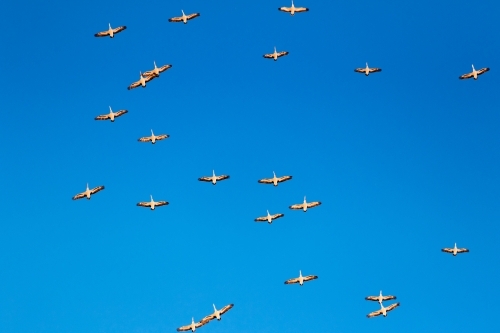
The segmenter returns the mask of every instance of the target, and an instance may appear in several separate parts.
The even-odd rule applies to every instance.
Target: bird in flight
[[[206,322],[204,323],[200,321],[201,322],[196,322],[195,323],[194,318],[192,318],[192,323],[188,325],[187,325],[177,328],[177,331],[186,331],[190,330],[193,332],[195,332],[197,328],[198,328],[206,324]]]
[[[295,13],[305,12],[309,11],[309,9],[304,7],[295,7],[293,1],[294,0],[292,0],[292,4],[291,7],[281,7],[277,9],[280,11],[287,12],[288,14],[289,12],[292,17]]]
[[[150,142],[153,144],[155,144],[157,140],[158,141],[165,140],[163,139],[169,138],[169,134],[154,135],[152,128],[151,130],[151,136],[143,137],[139,138],[138,141],[141,142]]]
[[[380,72],[383,70],[379,68],[370,68],[368,65],[368,63],[366,63],[366,67],[364,68],[357,68],[353,71],[360,73],[364,73],[367,77],[370,73]]]
[[[469,252],[469,250],[465,248],[457,248],[456,242],[453,248],[443,248],[441,252],[452,253],[454,257],[455,256],[460,253],[464,253]]]
[[[302,209],[305,213],[306,212],[308,208],[312,208],[321,205],[321,202],[317,201],[313,202],[309,202],[309,204],[306,200],[306,197],[304,197],[304,200],[302,204],[295,204],[289,207],[290,209],[294,210],[298,210]]]
[[[155,77],[153,76],[148,76],[144,77],[142,74],[142,72],[140,72],[140,76],[139,80],[132,83],[127,89],[130,90],[138,87],[141,86],[144,88],[146,87],[146,83],[150,81]]]
[[[143,77],[153,76],[154,77],[159,77],[161,73],[167,70],[173,66],[168,64],[158,68],[155,61],[154,62],[154,69],[143,73],[142,74]]]
[[[378,296],[369,296],[364,299],[372,301],[378,301],[381,305],[383,301],[391,300],[396,299],[396,298],[397,297],[388,295],[389,296],[384,296],[382,295],[382,291],[380,291],[380,295]]]
[[[231,309],[234,305],[235,304],[230,304],[223,307],[222,309],[218,310],[216,308],[214,303],[213,305],[214,311],[212,314],[208,315],[201,320],[200,322],[203,323],[207,323],[212,320],[214,319],[221,320],[221,316]]]
[[[389,307],[384,307],[380,302],[381,309],[372,312],[367,315],[368,318],[376,317],[377,316],[382,315],[385,317],[386,317],[388,312],[391,311],[400,305],[399,301],[398,303],[394,303],[388,306]]]
[[[490,70],[489,68],[483,68],[476,71],[474,67],[474,65],[472,65],[472,72],[468,73],[465,74],[460,76],[459,79],[465,79],[474,78],[474,80],[477,80],[478,76],[483,74]]]
[[[116,112],[113,112],[110,106],[109,107],[110,112],[109,113],[104,115],[100,115],[95,118],[95,120],[111,120],[111,122],[114,122],[115,118],[117,118],[129,112],[126,110],[120,110]]]
[[[286,51],[277,52],[276,49],[276,47],[274,47],[274,52],[269,54],[264,54],[263,57],[265,58],[274,59],[274,61],[277,61],[278,58],[284,56],[288,55],[290,53]]]
[[[229,175],[221,175],[217,176],[216,177],[215,172],[213,169],[213,173],[212,176],[209,176],[201,177],[197,180],[207,182],[212,182],[213,185],[216,185],[216,181],[221,181],[230,178]]]
[[[143,207],[147,207],[153,210],[157,207],[164,206],[169,204],[169,202],[165,201],[154,202],[152,195],[150,195],[151,201],[147,202],[141,202],[137,203],[137,206]]]
[[[303,277],[301,273],[301,271],[299,271],[299,277],[290,279],[285,281],[284,283],[287,284],[292,284],[299,283],[301,287],[302,286],[304,282],[305,282],[317,279],[318,277],[319,276],[311,275],[305,276]]]
[[[77,194],[71,199],[76,200],[81,199],[85,197],[89,200],[91,199],[91,195],[92,195],[104,189],[104,186],[98,186],[90,190],[87,182],[86,188],[87,189],[83,192]]]
[[[284,214],[280,213],[271,215],[267,209],[267,216],[261,217],[256,218],[255,221],[258,222],[267,222],[270,224],[272,224],[273,220],[280,218],[284,216]]]
[[[292,179],[292,176],[288,176],[276,177],[276,175],[274,171],[273,172],[273,178],[265,178],[258,180],[259,183],[266,184],[273,184],[274,186],[278,186],[278,183],[287,181]]]
[[[128,27],[124,26],[120,26],[116,28],[112,29],[109,23],[108,25],[109,29],[105,31],[99,32],[94,35],[96,37],[104,37],[108,36],[111,38],[113,38],[115,34],[117,34],[126,29]]]
[[[188,21],[197,17],[200,16],[200,13],[195,13],[187,15],[186,16],[182,9],[182,16],[178,17],[173,17],[169,19],[169,22],[182,22],[185,24],[187,24],[187,20]]]

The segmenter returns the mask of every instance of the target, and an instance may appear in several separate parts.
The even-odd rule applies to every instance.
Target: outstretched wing
[[[397,299],[396,298],[396,296],[388,295],[386,296],[382,296],[382,300],[384,301]]]
[[[394,303],[388,306],[386,309],[387,312],[391,311],[400,305],[399,301],[398,303]]]
[[[151,206],[151,202],[141,202],[137,203],[137,206],[150,208]]]
[[[371,73],[377,72],[381,72],[383,70],[379,68],[370,68],[369,71]]]
[[[160,202],[155,202],[155,206],[165,206],[169,204],[169,202],[165,201],[158,201]]]
[[[290,53],[286,51],[282,51],[278,53],[277,56],[280,57],[285,56],[289,54]]]
[[[293,278],[288,280],[287,280],[283,283],[286,284],[294,284],[299,282],[299,278]]]
[[[170,22],[181,22],[183,21],[183,17],[173,17],[168,20]]]
[[[369,296],[364,299],[366,300],[375,301],[379,301],[379,296]]]
[[[113,33],[116,34],[126,29],[128,27],[124,26],[121,26],[113,29]]]
[[[231,178],[230,177],[229,175],[219,175],[221,176],[217,176],[216,179],[217,181],[221,181],[227,179]]]
[[[353,71],[360,73],[365,73],[366,69],[367,68],[357,68]]]
[[[128,110],[120,110],[115,113],[115,117],[119,117],[123,115],[124,114],[128,113]]]
[[[141,81],[139,81],[141,80],[137,81],[131,84],[127,89],[130,90],[135,88],[141,85]]]
[[[459,248],[461,249],[457,249],[457,253],[460,253],[469,252],[469,250],[465,248]]]
[[[104,115],[100,115],[96,117],[95,116],[95,120],[105,120],[110,119],[110,115],[108,114]]]
[[[270,217],[274,220],[275,219],[276,219],[280,218],[284,216],[284,214],[280,213],[276,214],[275,214]]]
[[[109,32],[108,30],[106,31],[99,32],[94,35],[96,37],[102,37],[109,36]]]
[[[292,176],[282,176],[284,177],[279,177],[278,180],[278,182],[284,182],[292,179]]]
[[[368,314],[367,317],[370,318],[378,316],[382,314],[383,313],[381,309],[380,310],[374,311]]]
[[[260,183],[267,184],[271,184],[273,183],[273,179],[271,178],[265,178],[257,181]]]
[[[223,314],[230,310],[234,305],[235,304],[230,304],[225,306],[220,310],[220,314]]]
[[[200,181],[211,182],[212,182],[212,177],[201,177],[197,179]]]
[[[208,322],[210,321],[216,318],[216,317],[214,313],[211,314],[206,316],[199,322],[209,323]]]
[[[478,76],[479,75],[480,75],[490,70],[489,68],[483,68],[477,71]]]
[[[138,139],[138,141],[143,142],[148,142],[152,140],[152,138],[150,137],[142,137]]]
[[[287,12],[291,12],[291,7],[281,7],[277,9],[280,11]]]
[[[454,249],[450,248],[444,248],[440,251],[448,253],[453,253],[454,251]]]
[[[187,325],[185,326],[184,326],[177,328],[177,331],[186,331],[191,330],[191,325]]]
[[[469,73],[465,74],[459,77],[459,79],[468,79],[472,77],[473,77],[473,73]]]
[[[190,14],[186,16],[187,20],[190,20],[199,16],[200,16],[200,13],[192,13],[194,14]]]
[[[317,201],[319,202],[311,202],[307,203],[307,207],[310,208],[315,207],[321,205],[321,202]]]
[[[295,204],[290,206],[289,207],[289,208],[294,210],[303,209],[304,205],[305,204]]]
[[[305,276],[303,277],[304,281],[308,281],[317,279],[318,277],[319,276],[311,275],[307,275],[309,276]]]
[[[151,76],[156,76],[156,72],[155,74],[154,70],[149,70],[151,71],[147,71],[143,73],[142,72],[142,76],[145,78]]]
[[[72,200],[77,200],[82,198],[85,197],[85,192],[83,192],[81,193],[76,194],[73,198],[72,196]]]
[[[309,9],[305,7],[296,7],[295,10],[295,12],[305,12],[309,11]]]
[[[169,137],[169,135],[165,134],[160,135],[156,136],[156,140],[163,140]]]
[[[259,217],[257,218],[253,221],[260,222],[267,222],[267,220],[268,222],[267,217]]]
[[[94,194],[104,189],[106,187],[102,186],[98,186],[96,187],[92,189],[91,189],[90,193],[91,191],[91,194]]]
[[[162,66],[158,68],[159,72],[163,72],[171,68],[173,66],[171,65],[166,65]]]

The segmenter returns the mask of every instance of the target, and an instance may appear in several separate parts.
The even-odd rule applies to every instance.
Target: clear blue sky
[[[208,314],[215,305],[236,304],[223,320],[203,326],[199,332],[305,332],[371,333],[423,332],[496,332],[498,311],[500,188],[499,168],[500,72],[498,25],[500,7],[497,1],[425,0],[414,2],[296,0],[296,5],[310,7],[310,12],[292,17],[276,9],[290,2],[262,0],[226,3],[219,1],[19,1],[3,2],[0,17],[1,59],[0,104],[1,129],[0,331],[8,333],[51,332],[147,333],[174,332],[176,328]],[[366,319],[365,315],[379,307],[363,297],[380,292],[397,295],[402,306],[383,318]],[[174,67],[144,89],[126,90],[142,71],[151,69],[154,59],[159,65],[170,64]],[[88,183],[107,187],[89,201],[70,199]],[[305,195],[324,204],[308,212],[290,211],[287,206],[301,201]],[[320,277],[303,287],[282,284],[300,271]],[[293,180],[276,187],[257,184],[257,179],[273,175],[293,175]],[[109,108],[130,110],[114,123],[92,120]],[[171,203],[153,212],[134,206],[150,196]],[[458,76],[471,70],[471,64],[492,69],[477,80],[460,81]],[[129,27],[113,39],[92,37],[107,27],[108,23]],[[232,177],[216,186],[196,181],[213,170]],[[152,130],[172,137],[153,146],[136,141]],[[252,222],[267,210],[286,214],[271,225]],[[186,25],[167,22],[181,11],[202,13]],[[439,250],[455,243],[471,249],[470,253],[454,257]],[[277,62],[261,58],[275,47],[291,53]],[[367,63],[384,71],[367,77],[352,70]]]

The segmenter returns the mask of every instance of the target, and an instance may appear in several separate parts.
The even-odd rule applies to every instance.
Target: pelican
[[[266,58],[271,58],[275,61],[280,57],[285,56],[289,54],[289,52],[285,51],[278,52],[276,51],[276,47],[274,47],[274,53],[268,54],[264,54],[263,57]]]
[[[141,142],[147,142],[151,141],[152,144],[155,144],[157,140],[158,141],[165,140],[163,139],[169,138],[169,135],[165,134],[158,135],[154,135],[152,128],[151,131],[151,136],[143,137],[139,138],[138,141]]]
[[[397,298],[394,296],[384,296],[383,297],[382,292],[381,290],[379,296],[369,296],[364,299],[372,301],[378,301],[381,305],[383,301],[392,300]]]
[[[374,311],[368,314],[367,317],[370,318],[378,316],[382,314],[385,318],[387,316],[387,312],[391,311],[400,305],[399,301],[398,303],[394,303],[388,306],[389,307],[384,307],[380,302],[381,309],[376,311]]]
[[[71,199],[76,200],[86,197],[89,201],[91,199],[91,195],[92,195],[104,189],[106,187],[102,186],[98,186],[92,189],[89,189],[88,183],[87,183],[85,191],[77,194]]]
[[[167,70],[173,66],[168,64],[158,68],[155,61],[154,62],[154,69],[143,73],[142,74],[143,77],[153,76],[154,77],[159,77],[161,73]]]
[[[190,330],[193,332],[197,331],[196,330],[196,328],[198,328],[202,326],[207,323],[199,322],[194,323],[194,318],[192,318],[192,323],[188,325],[187,325],[177,328],[177,331],[186,331]]]
[[[366,67],[364,68],[356,68],[354,71],[359,73],[363,73],[367,76],[371,73],[377,72],[381,72],[383,70],[379,68],[370,68],[368,65],[368,63],[366,63]]]
[[[198,179],[199,181],[212,182],[213,185],[216,185],[216,181],[221,181],[230,178],[229,175],[224,175],[216,176],[214,170],[212,176],[209,176],[201,177]]]
[[[305,12],[309,11],[309,9],[304,7],[295,7],[293,1],[294,0],[292,0],[292,4],[291,7],[282,7],[278,8],[279,11],[288,12],[289,12],[292,17],[295,13]]]
[[[478,76],[481,75],[490,70],[489,68],[483,68],[476,71],[474,67],[474,65],[472,65],[472,72],[465,74],[460,76],[459,79],[465,79],[474,78],[474,80],[477,80]]]
[[[280,218],[284,216],[284,214],[280,213],[271,215],[267,209],[267,216],[261,217],[256,218],[255,221],[258,222],[266,222],[266,221],[270,224],[272,224],[273,220]]]
[[[454,248],[443,248],[441,252],[452,253],[454,257],[455,256],[459,253],[462,253],[469,252],[469,250],[465,248],[457,248],[457,246],[455,242]]]
[[[108,36],[111,38],[113,38],[115,34],[116,34],[126,29],[128,27],[124,26],[120,26],[116,28],[112,29],[109,23],[108,25],[109,29],[105,31],[99,32],[94,35],[96,37],[104,37]]]
[[[154,210],[156,206],[157,207],[164,206],[169,204],[169,202],[165,201],[154,202],[152,195],[150,195],[151,201],[147,202],[141,202],[137,203],[137,206],[144,207],[150,207],[151,210]]]
[[[305,196],[302,204],[295,204],[289,207],[290,209],[297,210],[301,209],[305,212],[306,212],[308,208],[312,208],[321,205],[321,202],[317,201],[315,202],[311,202],[307,203],[306,198]]]
[[[128,111],[126,110],[120,110],[114,113],[109,105],[110,114],[100,115],[95,118],[95,120],[106,120],[110,119],[112,123],[113,121],[114,123],[115,118],[122,116],[124,114],[128,113]]]
[[[214,311],[212,314],[208,315],[201,320],[200,322],[205,324],[214,319],[221,320],[221,316],[228,311],[234,306],[234,304],[230,304],[223,307],[222,309],[218,310],[216,308],[214,304],[213,305]]]
[[[187,21],[197,17],[200,16],[200,13],[195,13],[187,15],[186,16],[182,9],[182,16],[178,17],[173,17],[169,19],[169,22],[182,22],[187,25]]]
[[[299,277],[290,279],[284,282],[286,284],[292,284],[299,283],[301,287],[302,286],[304,282],[310,281],[318,278],[318,276],[312,275],[305,276],[303,277],[301,273],[301,271],[299,271]]]
[[[127,89],[130,90],[138,87],[141,86],[144,88],[146,87],[146,83],[150,81],[155,77],[153,76],[151,76],[143,77],[143,75],[140,71],[140,78],[139,80],[132,83]]]
[[[293,178],[291,177],[293,176],[288,176],[276,177],[276,175],[274,171],[273,172],[273,178],[265,178],[257,181],[260,183],[267,184],[273,184],[274,186],[278,186],[278,183],[287,181]]]

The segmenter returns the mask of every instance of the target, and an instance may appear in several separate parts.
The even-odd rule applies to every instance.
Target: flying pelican
[[[273,184],[274,186],[278,186],[278,183],[287,181],[288,180],[292,179],[292,176],[288,176],[276,177],[274,170],[273,173],[273,178],[265,178],[257,181],[260,183],[267,184]]]
[[[479,70],[476,71],[473,65],[472,66],[472,72],[465,74],[460,76],[459,79],[465,79],[474,78],[474,80],[477,80],[478,76],[481,75],[490,70],[489,68],[483,68]]]
[[[230,304],[223,307],[222,309],[218,310],[216,308],[214,304],[213,305],[214,311],[212,314],[208,315],[201,320],[200,322],[205,324],[214,319],[221,320],[221,316],[228,311],[234,306],[234,304]]]
[[[209,176],[201,177],[198,179],[199,181],[212,182],[213,185],[216,185],[216,181],[221,181],[230,178],[229,175],[224,175],[216,176],[214,170],[212,176]]]
[[[158,68],[154,60],[154,69],[143,73],[142,74],[143,77],[153,76],[155,77],[159,77],[161,73],[167,70],[173,66],[171,65],[165,65]]]
[[[91,195],[92,195],[104,189],[106,187],[102,186],[98,186],[92,189],[89,189],[88,183],[87,183],[85,191],[77,194],[71,199],[76,200],[86,197],[89,201],[91,199]]]
[[[187,15],[186,16],[182,9],[182,16],[178,17],[173,17],[169,19],[169,22],[182,22],[186,25],[187,21],[197,17],[200,16],[200,13],[195,13]]]
[[[128,112],[127,110],[120,110],[114,113],[109,105],[110,114],[100,115],[95,118],[95,120],[106,120],[110,119],[112,121],[110,122],[114,122],[115,118],[119,117]]]
[[[378,296],[369,296],[364,299],[372,301],[378,301],[381,305],[383,301],[391,300],[396,299],[396,296],[384,296],[382,295],[382,291],[380,291],[380,295]]]
[[[108,25],[109,29],[105,31],[99,32],[94,35],[96,37],[104,37],[108,36],[111,38],[113,38],[115,34],[116,34],[126,29],[128,27],[124,26],[120,26],[116,28],[112,29],[109,23]]]
[[[382,314],[385,318],[387,316],[387,312],[391,311],[400,305],[399,301],[398,303],[394,303],[388,306],[389,307],[384,307],[380,302],[381,309],[376,311],[374,311],[368,314],[367,317],[370,318],[378,316]]]
[[[152,210],[156,209],[154,208],[157,207],[164,206],[169,204],[169,202],[165,201],[154,202],[152,195],[150,195],[151,201],[149,202],[141,202],[137,203],[137,206],[144,207],[148,207]]]
[[[152,128],[151,131],[152,136],[142,137],[137,140],[140,142],[147,142],[151,141],[152,144],[155,144],[157,140],[158,141],[165,140],[163,139],[169,138],[169,135],[165,134],[158,135],[154,135]]]
[[[138,87],[141,86],[144,88],[146,87],[146,83],[150,81],[155,77],[153,76],[151,76],[143,77],[142,73],[140,71],[140,78],[139,80],[132,83],[127,89],[130,90]]]
[[[289,12],[292,17],[295,13],[305,12],[309,11],[309,9],[304,7],[295,7],[293,1],[294,0],[292,0],[292,4],[291,7],[282,7],[278,8],[279,11],[288,12]]]
[[[202,326],[207,323],[199,322],[194,323],[194,318],[192,318],[192,323],[188,325],[177,328],[177,331],[186,331],[190,330],[193,332],[197,331],[196,330],[196,328],[198,328]]]
[[[452,253],[454,257],[455,256],[459,253],[462,253],[469,252],[469,250],[465,248],[457,248],[457,246],[455,242],[454,248],[443,248],[441,252]]]
[[[290,209],[297,210],[301,209],[305,212],[306,212],[308,208],[312,208],[321,205],[321,202],[311,202],[307,203],[306,201],[306,197],[304,197],[304,200],[302,204],[295,204],[289,207]]]
[[[370,68],[368,65],[368,63],[366,63],[366,67],[364,68],[356,68],[354,71],[359,73],[363,73],[367,76],[371,73],[377,72],[381,72],[383,70],[379,68]]]
[[[286,284],[292,284],[299,283],[301,287],[302,286],[304,282],[310,281],[318,278],[318,276],[312,275],[305,276],[303,277],[301,273],[301,271],[299,271],[299,277],[290,279],[284,282]]]
[[[271,215],[267,209],[267,216],[261,217],[256,218],[255,221],[258,222],[267,222],[270,224],[272,224],[273,220],[280,218],[284,216],[284,214],[280,213]]]
[[[268,54],[264,54],[263,57],[265,58],[269,58],[274,59],[275,62],[279,57],[285,56],[289,54],[289,52],[285,51],[278,52],[276,51],[276,47],[274,47],[274,53]]]

